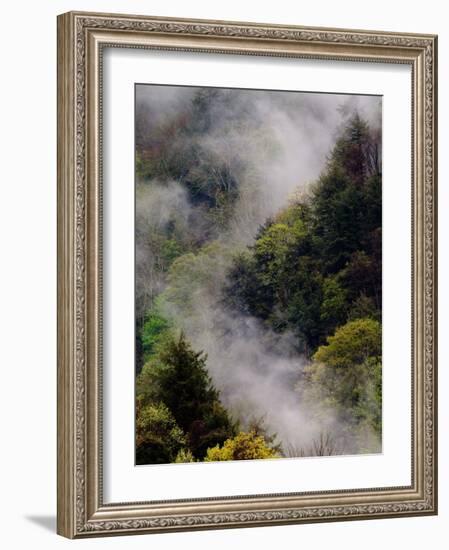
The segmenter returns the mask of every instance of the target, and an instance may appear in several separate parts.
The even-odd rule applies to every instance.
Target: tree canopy
[[[255,242],[247,251],[236,256],[227,281],[229,304],[243,313],[261,318],[267,326],[277,331],[292,330],[298,337],[298,348],[310,356],[338,326],[359,315],[381,319],[381,179],[378,162],[373,159],[375,147],[366,125],[358,116],[354,116],[348,123],[330,158],[326,169],[308,195],[297,199],[261,228]],[[353,156],[356,152],[358,161],[354,163]]]
[[[256,459],[275,458],[278,456],[275,450],[268,446],[263,436],[258,435],[254,431],[247,433],[241,432],[231,439],[227,439],[221,448],[217,445],[208,449],[205,459],[205,461],[218,461],[239,460]]]
[[[145,206],[137,212],[136,240],[139,244],[136,310],[136,457],[138,464],[153,463],[234,460],[285,457],[288,445],[274,444],[274,437],[253,426],[245,405],[229,399],[230,360],[214,380],[216,355],[203,334],[213,325],[213,335],[221,337],[222,355],[240,327],[238,345],[248,344],[246,357],[268,357],[259,370],[265,372],[270,384],[283,377],[283,384],[293,392],[292,407],[299,402],[307,409],[304,418],[325,428],[303,447],[290,453],[328,454],[377,449],[382,429],[382,187],[380,136],[356,111],[344,122],[318,178],[265,218],[260,226],[252,225],[252,208],[260,182],[275,177],[270,170],[249,169],[245,158],[257,149],[259,155],[275,156],[279,143],[255,115],[250,102],[233,103],[233,95],[223,89],[198,89],[175,115],[159,118],[154,128],[139,122],[136,135],[137,204]],[[288,341],[288,350],[277,356],[279,343]],[[139,108],[143,119],[150,116],[144,103]],[[240,133],[245,132],[247,148],[241,146]],[[250,377],[241,377],[241,384],[251,384]],[[264,414],[263,406],[249,413]],[[272,388],[263,387],[268,400]],[[245,239],[235,236],[244,229]],[[328,412],[329,422],[321,421]],[[293,369],[285,364],[296,362]]]
[[[206,358],[202,352],[195,352],[182,334],[178,337],[167,336],[149,361],[145,364],[137,381],[137,392],[139,403],[142,407],[138,414],[138,419],[146,410],[147,404],[163,403],[185,435],[188,447],[195,458],[203,458],[208,448],[216,444],[221,443],[234,434],[236,429],[227,412],[219,401],[219,393],[213,385],[206,367]]]

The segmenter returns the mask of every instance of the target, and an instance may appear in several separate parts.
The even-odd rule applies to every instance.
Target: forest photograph
[[[310,92],[135,84],[135,463],[139,465],[267,459],[284,459],[382,453],[382,97]]]

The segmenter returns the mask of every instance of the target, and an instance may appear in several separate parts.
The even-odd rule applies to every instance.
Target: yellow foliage
[[[262,435],[257,435],[254,430],[249,432],[241,432],[233,438],[227,439],[221,448],[217,445],[207,450],[205,461],[217,461],[240,460],[257,459],[276,458],[279,456],[274,449],[270,448]]]

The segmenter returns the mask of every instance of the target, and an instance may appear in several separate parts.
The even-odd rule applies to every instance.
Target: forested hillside
[[[380,98],[357,100],[342,96],[193,88],[168,88],[147,86],[137,94],[136,115],[136,459],[138,464],[284,457],[379,452],[381,448],[382,373],[381,358],[382,263],[382,202]]]

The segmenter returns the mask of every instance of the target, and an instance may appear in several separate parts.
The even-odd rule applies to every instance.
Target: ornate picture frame
[[[69,538],[96,536],[256,526],[327,521],[430,515],[437,513],[437,124],[437,37],[432,35],[296,27],[233,22],[161,18],[141,16],[71,12],[58,16],[58,474],[58,533]],[[412,349],[403,351],[411,361],[411,485],[403,486],[284,493],[210,497],[199,499],[154,500],[149,493],[146,502],[104,502],[103,457],[103,339],[102,188],[103,168],[102,145],[102,57],[105,48],[125,48],[243,55],[408,65],[411,69],[412,201],[411,207]]]

